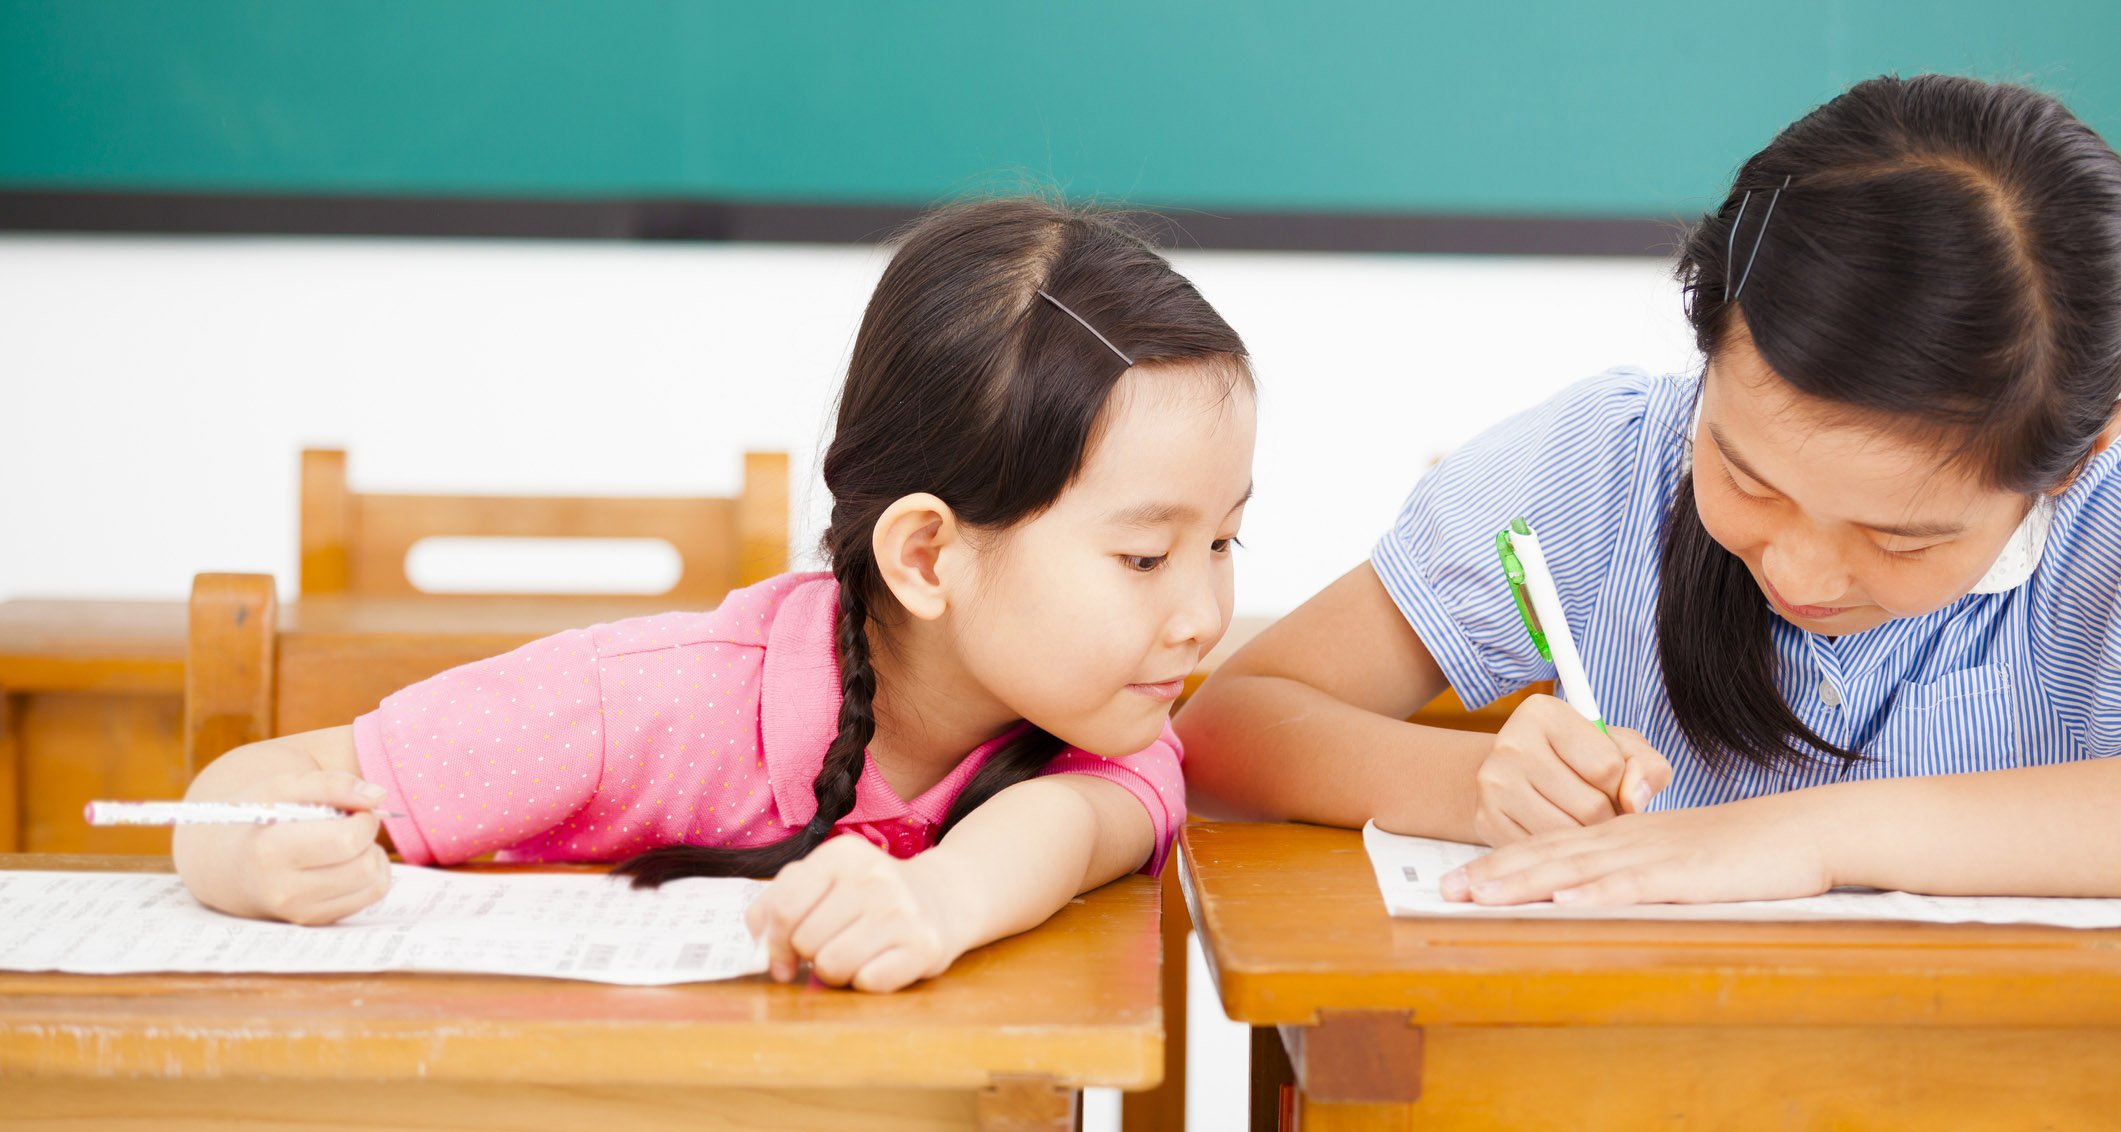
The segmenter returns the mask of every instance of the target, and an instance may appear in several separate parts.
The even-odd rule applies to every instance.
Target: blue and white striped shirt
[[[1384,586],[1466,704],[1476,706],[1555,675],[1524,629],[1497,560],[1494,537],[1510,518],[1523,515],[1537,531],[1606,720],[1638,730],[1673,762],[1674,780],[1652,808],[1699,806],[1841,780],[1968,772],[2062,762],[2121,751],[2121,444],[2104,450],[2060,497],[2041,562],[2027,582],[2004,593],[1967,595],[1934,612],[1833,639],[1773,618],[1776,681],[1787,703],[1821,737],[1869,757],[1846,770],[1827,764],[1771,772],[1737,761],[1721,775],[1688,746],[1665,694],[1655,637],[1661,524],[1680,483],[1697,379],[1614,369],[1488,430],[1423,476],[1371,558]]]

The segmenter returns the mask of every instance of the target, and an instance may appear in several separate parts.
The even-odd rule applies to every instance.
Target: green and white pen
[[[1536,535],[1521,516],[1496,536],[1497,549],[1522,619],[1540,655],[1555,665],[1567,702],[1604,732],[1606,725],[1566,621],[1550,568]]]

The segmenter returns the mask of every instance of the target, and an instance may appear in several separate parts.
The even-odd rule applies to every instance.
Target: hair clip
[[[1038,289],[1037,294],[1074,320],[1087,330],[1131,368],[1136,362],[1081,316],[1043,289]]]
[[[1724,302],[1729,303],[1739,298],[1749,277],[1769,223],[1781,192],[1789,186],[1793,175],[1786,175],[1783,183],[1773,193],[1760,225],[1746,265],[1735,290],[1730,285],[1729,272],[1735,249],[1735,238],[1744,216],[1752,190],[1747,190],[1741,201],[1741,207],[1734,220],[1728,236],[1724,277]]]

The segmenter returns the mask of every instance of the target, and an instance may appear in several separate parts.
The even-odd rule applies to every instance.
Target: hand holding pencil
[[[309,924],[328,924],[379,901],[389,890],[390,862],[378,838],[387,790],[361,777],[348,727],[274,738],[234,749],[207,766],[193,782],[185,801],[105,814],[172,823],[171,853],[188,889],[206,905],[236,915]]]

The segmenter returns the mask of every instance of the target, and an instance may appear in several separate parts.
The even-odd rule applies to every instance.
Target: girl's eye
[[[1217,554],[1223,554],[1234,548],[1243,546],[1242,542],[1234,536],[1214,540],[1211,544],[1211,550]]]
[[[1932,544],[1924,546],[1906,549],[1898,549],[1883,547],[1879,547],[1880,552],[1890,558],[1903,559],[1918,559],[1941,544]]]
[[[1748,499],[1759,500],[1765,498],[1746,489],[1738,480],[1728,464],[1724,464],[1721,469],[1728,486],[1738,494]]]
[[[1152,572],[1163,564],[1169,555],[1145,556],[1121,555],[1120,560],[1130,569],[1143,573]]]

